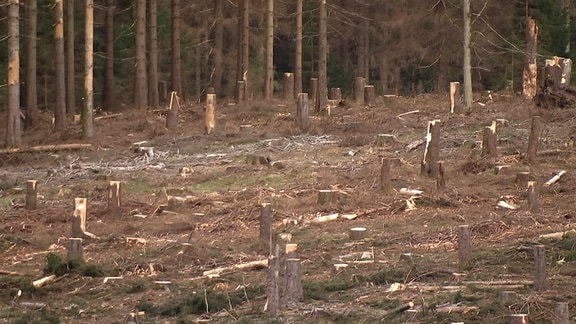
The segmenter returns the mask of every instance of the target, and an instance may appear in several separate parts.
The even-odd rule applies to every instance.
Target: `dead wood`
[[[246,270],[259,269],[264,268],[268,266],[268,259],[259,260],[227,266],[217,268],[203,272],[203,277],[213,278],[214,277],[219,277],[222,273],[226,273],[241,270]]]
[[[48,283],[53,282],[56,280],[57,276],[55,275],[49,275],[51,276],[47,276],[34,281],[33,281],[32,285],[37,288],[45,285]]]
[[[92,148],[92,144],[86,143],[72,143],[70,144],[66,144],[46,145],[36,146],[25,148],[17,148],[1,149],[0,154],[26,153],[35,152],[49,152],[65,150],[73,150],[88,149]]]

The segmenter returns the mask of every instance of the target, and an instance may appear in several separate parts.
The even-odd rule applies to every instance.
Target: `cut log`
[[[566,236],[571,235],[576,236],[576,230],[573,229],[573,230],[566,231],[553,233],[540,235],[539,238],[540,239],[550,239],[555,240],[553,239],[559,240],[565,237]]]
[[[67,150],[77,150],[88,149],[92,148],[92,144],[86,143],[72,143],[70,144],[64,144],[48,145],[36,146],[25,148],[19,148],[1,149],[0,154],[26,153],[35,152],[49,152]]]
[[[547,187],[552,185],[558,181],[560,180],[560,179],[566,172],[565,170],[561,170],[554,176],[545,183],[544,184],[543,186]]]
[[[36,280],[32,282],[33,287],[39,288],[51,282],[53,282],[56,280],[57,276],[55,275],[50,275],[37,280]]]
[[[111,114],[99,116],[94,118],[94,120],[101,120],[110,119],[122,116],[124,114],[120,113],[115,113],[117,114]]]
[[[496,158],[497,156],[497,148],[496,125],[497,125],[496,121],[493,121],[491,126],[484,127],[481,156],[485,157]]]
[[[206,271],[203,272],[203,276],[208,278],[219,277],[221,274],[236,271],[245,270],[260,269],[268,267],[268,259],[258,260],[244,263],[236,264],[229,266],[221,267]]]

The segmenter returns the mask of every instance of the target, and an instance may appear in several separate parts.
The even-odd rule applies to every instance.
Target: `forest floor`
[[[293,120],[295,109],[294,103],[254,101],[238,106],[224,102],[217,104],[215,133],[204,136],[201,104],[184,104],[178,132],[167,132],[161,112],[124,111],[118,117],[95,120],[97,136],[90,150],[0,154],[0,323],[122,323],[135,312],[139,323],[237,322],[242,323],[359,323],[363,322],[408,323],[509,323],[509,314],[526,313],[532,323],[551,323],[557,302],[569,302],[571,314],[576,314],[576,235],[568,234],[557,240],[541,239],[539,235],[574,230],[576,191],[576,152],[571,138],[576,132],[576,109],[538,110],[533,104],[514,96],[497,95],[483,105],[476,103],[467,114],[450,114],[448,95],[425,95],[408,98],[379,98],[372,108],[346,103],[333,108],[330,116],[312,116],[310,132],[301,135]],[[285,306],[277,318],[264,313],[267,270],[261,266],[245,270],[230,268],[213,279],[203,275],[207,270],[267,259],[268,251],[259,240],[260,204],[272,203],[274,239],[283,249],[285,243],[298,243],[296,255],[301,261],[303,299]],[[425,146],[409,147],[425,138],[428,120],[441,119],[441,152],[447,183],[444,189],[436,189],[436,180],[419,174]],[[87,198],[87,230],[97,236],[83,241],[84,264],[65,262],[76,196]],[[27,146],[81,142],[80,125],[74,124],[64,133],[54,133],[44,126],[26,133]],[[480,157],[483,128],[498,118],[507,120],[498,127],[498,158],[494,161]],[[537,162],[529,166],[525,159],[532,115],[542,115],[543,129]],[[545,245],[547,290],[535,292],[533,245]],[[519,171],[529,171],[539,190],[539,211],[528,210],[526,185],[514,182]],[[122,217],[112,217],[107,210],[108,188],[110,180],[122,181]],[[458,226],[471,225],[472,261],[458,264]],[[38,180],[39,199],[37,210],[24,209],[26,180]],[[394,158],[391,168],[392,189],[384,192],[380,187],[381,158]],[[336,198],[325,204],[318,204],[318,190],[333,189]],[[133,150],[133,142],[155,148],[151,159]],[[365,239],[351,240],[348,231],[355,226],[367,228]],[[32,281],[56,272],[57,280],[35,288]],[[568,172],[551,186],[541,185],[562,169]],[[393,134],[395,139],[376,146],[377,134]],[[318,217],[336,214],[357,216],[320,222]],[[402,195],[401,188],[423,190],[418,198]],[[506,201],[518,209],[498,208],[498,201]],[[411,301],[414,305],[410,311],[393,311]],[[177,196],[187,201],[179,204],[167,200]],[[509,166],[496,174],[499,165]],[[185,167],[191,172],[180,174]]]

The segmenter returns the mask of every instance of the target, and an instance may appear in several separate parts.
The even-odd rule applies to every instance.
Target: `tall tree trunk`
[[[22,139],[20,117],[20,85],[19,74],[20,70],[19,53],[19,0],[9,0],[8,5],[8,69],[7,73],[8,93],[8,112],[6,136],[6,146],[17,146],[22,143]]]
[[[181,10],[180,0],[172,0],[171,12],[172,18],[172,76],[171,81],[172,91],[176,91],[179,96],[183,97],[182,89],[181,66],[181,35],[180,37],[181,29],[181,17],[180,8]]]
[[[54,27],[55,61],[55,106],[55,113],[54,111],[55,119],[54,128],[57,130],[62,130],[66,128],[66,121],[65,72],[65,63],[63,23],[63,0],[54,0]]]
[[[108,109],[112,109],[114,106],[114,13],[115,9],[114,0],[107,0],[106,3],[105,42],[105,48],[106,52],[105,57],[105,66],[104,89],[104,106]]]
[[[155,108],[159,106],[159,95],[158,86],[159,82],[158,71],[158,47],[157,24],[157,0],[149,0],[149,34],[148,32],[149,39],[148,43],[149,49],[149,84],[148,88],[149,92],[149,100],[150,106]]]
[[[362,8],[363,16],[363,21],[362,25],[363,27],[361,32],[362,36],[362,54],[364,58],[364,63],[362,67],[362,71],[366,82],[370,82],[370,20],[370,12],[371,12],[369,3],[365,3]]]
[[[471,55],[470,40],[471,36],[470,21],[470,0],[463,0],[464,39],[463,52],[464,50],[463,70],[463,74],[464,78],[463,82],[464,92],[464,110],[470,109],[472,105],[472,91],[471,68]]]
[[[146,61],[146,0],[136,0],[136,22],[135,27],[136,33],[135,37],[136,53],[136,68],[135,79],[134,102],[135,109],[146,109],[148,105],[147,96],[147,84]]]
[[[250,13],[250,0],[244,0],[243,15],[242,38],[242,54],[243,78],[245,82],[244,86],[245,94],[245,99],[250,99],[250,86],[249,78],[250,80],[249,69],[250,60],[249,57],[249,41],[250,29],[249,31],[250,23],[249,17]]]
[[[26,113],[26,127],[29,128],[36,125],[38,118],[38,114],[37,81],[37,0],[27,0],[26,3],[27,28],[26,51],[26,60],[25,81],[26,87],[25,91]]]
[[[295,76],[294,80],[295,84],[294,86],[295,90],[295,97],[297,98],[298,94],[302,92],[302,42],[303,26],[302,22],[303,8],[303,0],[297,0],[296,17],[296,35],[295,42],[296,40],[295,49]]]
[[[66,0],[65,6],[65,48],[66,54],[65,58],[66,90],[66,106],[68,118],[72,119],[75,112],[75,72],[74,45],[75,41],[74,22],[74,0]]]
[[[224,34],[223,21],[224,19],[223,14],[223,10],[224,0],[215,0],[215,23],[214,56],[213,66],[214,70],[214,75],[212,83],[212,87],[214,87],[216,94],[220,94],[222,85],[223,65],[223,44]]]
[[[319,41],[318,64],[318,88],[316,104],[316,112],[326,108],[327,104],[327,56],[327,0],[320,0],[319,15]]]
[[[527,99],[533,99],[537,91],[537,64],[536,60],[537,56],[537,45],[538,27],[534,19],[527,17],[526,22],[526,55],[525,64],[523,72],[523,96]]]
[[[265,99],[271,99],[273,96],[274,67],[273,62],[274,34],[274,0],[267,0],[266,28],[266,32],[267,36],[266,41],[266,64],[265,83],[265,87],[264,91],[265,95]]]
[[[565,57],[570,57],[569,54],[571,50],[571,36],[570,38],[571,30],[571,16],[570,12],[571,6],[571,1],[569,0],[560,0],[560,5],[563,10],[563,12],[565,16],[565,29],[566,33],[565,38],[566,42],[565,49]]]
[[[93,54],[94,32],[94,4],[93,0],[86,0],[85,33],[85,62],[84,95],[84,103],[82,113],[82,122],[83,138],[88,139],[92,139],[94,135],[93,112]]]
[[[243,14],[244,10],[243,8],[245,5],[246,0],[238,0],[238,6],[237,29],[237,52],[236,56],[237,60],[236,67],[237,67],[236,72],[236,81],[243,81],[243,76],[244,70],[242,65],[243,63],[243,57],[242,59],[243,51],[242,43],[243,27],[242,29],[243,23]],[[236,89],[235,93],[238,94],[240,90],[239,89],[239,83],[236,84]],[[239,100],[241,98],[236,98]]]

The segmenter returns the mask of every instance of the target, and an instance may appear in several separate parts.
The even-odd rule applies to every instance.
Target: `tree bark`
[[[148,78],[149,103],[151,107],[155,108],[160,107],[158,85],[159,81],[158,72],[158,47],[157,24],[157,0],[149,0],[149,22],[148,26],[149,30],[148,34],[149,58],[149,80]]]
[[[57,130],[62,130],[66,128],[66,121],[65,72],[65,66],[63,20],[63,0],[54,0],[54,27],[55,61],[55,98],[54,113],[55,117],[54,128]]]
[[[214,0],[215,12],[215,25],[214,48],[214,60],[213,65],[214,71],[214,75],[212,83],[212,86],[215,90],[215,94],[220,94],[222,85],[223,65],[223,50],[224,28],[223,23],[224,19],[223,12],[224,0]]]
[[[27,128],[35,126],[38,120],[37,93],[37,23],[37,0],[27,0],[26,3],[27,29],[26,50],[25,91],[26,115],[25,124]]]
[[[464,81],[463,79],[464,95],[464,110],[469,110],[472,105],[472,90],[471,67],[471,40],[470,4],[470,0],[463,0],[464,32],[464,46],[463,50],[464,52],[463,69]]]
[[[85,64],[84,87],[84,102],[82,114],[82,122],[83,138],[88,139],[93,138],[94,134],[93,103],[93,66],[94,68],[93,59],[94,27],[94,4],[93,0],[86,0],[85,35]]]
[[[68,119],[73,119],[74,114],[76,113],[75,108],[75,68],[74,61],[75,63],[74,52],[75,35],[74,26],[74,0],[66,0],[65,7],[65,59],[66,105],[67,115]]]
[[[274,0],[267,0],[266,27],[266,69],[265,78],[264,93],[265,99],[270,100],[273,96],[274,67],[273,62],[274,36]]]
[[[104,106],[108,109],[112,109],[114,105],[114,13],[115,9],[114,0],[107,0],[106,4],[105,41],[105,48],[106,52],[105,57],[104,98]]]
[[[535,97],[537,90],[537,65],[536,61],[537,57],[537,46],[538,28],[534,19],[527,17],[526,24],[526,59],[523,74],[523,96],[527,99],[532,99]]]
[[[319,42],[318,65],[318,97],[316,103],[316,111],[318,112],[326,108],[328,99],[327,96],[327,44],[327,0],[320,0],[319,11]]]
[[[294,87],[294,94],[297,98],[299,93],[302,93],[302,43],[303,25],[302,21],[303,11],[303,0],[297,0],[296,17],[296,27],[295,50],[295,64]]]
[[[181,15],[180,11],[181,7],[181,3],[180,0],[173,0],[171,7],[172,29],[172,62],[171,83],[172,91],[176,91],[178,95],[183,98],[182,88],[181,67]]]
[[[136,7],[135,40],[136,51],[135,78],[134,101],[134,105],[136,109],[144,109],[148,108],[147,93],[146,53],[146,0],[136,0]]]
[[[10,0],[8,4],[8,81],[8,112],[6,138],[6,146],[19,146],[22,141],[20,118],[20,85],[19,74],[20,70],[19,53],[19,0]]]

